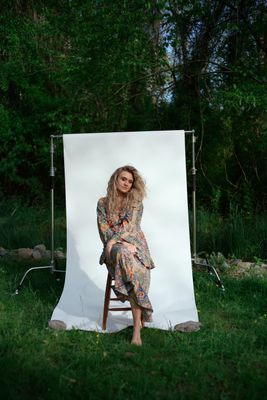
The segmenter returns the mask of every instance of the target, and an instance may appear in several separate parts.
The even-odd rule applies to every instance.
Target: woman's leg
[[[141,328],[141,308],[137,306],[134,300],[130,297],[131,309],[132,307],[133,321],[134,325],[133,326],[133,334],[131,343],[135,345],[141,346],[142,344],[141,336],[140,332]]]
[[[121,297],[122,295],[127,296],[131,304],[133,319],[134,330],[133,332],[132,343],[138,345],[142,344],[140,331],[146,322],[150,321],[153,310],[147,294],[149,288],[150,274],[150,270],[146,269],[131,253],[126,246],[117,244],[113,246],[111,253],[111,260],[113,264],[115,280],[115,286],[114,290],[117,296]]]

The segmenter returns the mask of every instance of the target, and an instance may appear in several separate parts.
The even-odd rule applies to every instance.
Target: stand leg
[[[105,295],[104,306],[102,324],[102,330],[104,331],[106,330],[106,326],[108,314],[109,305],[110,299],[111,287],[111,283],[112,279],[109,273],[108,273],[106,285]]]
[[[52,274],[53,273],[55,272],[58,273],[65,273],[65,270],[60,270],[54,269],[54,266],[52,265],[47,265],[49,266],[44,266],[32,267],[27,270],[24,274],[19,284],[15,290],[15,292],[11,295],[15,295],[19,294],[19,293],[22,288],[23,283],[27,275],[32,271],[46,269],[50,269]]]
[[[221,291],[225,291],[225,288],[222,282],[216,269],[211,265],[207,259],[205,259],[205,262],[195,262],[193,259],[193,261],[195,265],[207,268],[209,274],[215,277],[215,283],[223,290]]]

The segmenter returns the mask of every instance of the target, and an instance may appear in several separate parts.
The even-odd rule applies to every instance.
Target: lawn
[[[221,399],[262,399],[266,396],[267,384],[267,282],[262,278],[251,275],[238,279],[225,274],[221,275],[226,289],[224,293],[215,285],[206,272],[194,272],[195,289],[197,305],[202,326],[200,331],[189,333],[163,331],[145,328],[143,332],[143,346],[140,348],[130,345],[131,327],[113,335],[82,331],[56,331],[48,328],[48,321],[62,290],[63,282],[58,282],[48,271],[34,272],[26,280],[20,295],[10,296],[30,262],[0,259],[0,261],[0,310],[1,314],[0,327],[1,343],[0,341],[1,395],[3,399],[66,399]]]

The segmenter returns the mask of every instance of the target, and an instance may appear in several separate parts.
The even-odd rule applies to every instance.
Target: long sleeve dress
[[[148,292],[150,283],[150,269],[154,268],[154,264],[150,254],[146,239],[140,225],[143,211],[143,206],[142,202],[136,202],[132,207],[125,210],[109,213],[106,206],[107,202],[107,198],[100,198],[97,204],[97,220],[100,237],[103,244],[103,251],[100,260],[100,264],[105,263],[111,276],[115,279],[114,292],[123,301],[131,297],[141,309],[143,321],[151,322],[153,309],[148,296]],[[107,243],[112,239],[115,243],[112,247],[109,259],[106,255],[106,249]],[[132,254],[125,245],[126,242],[136,246],[136,253]]]

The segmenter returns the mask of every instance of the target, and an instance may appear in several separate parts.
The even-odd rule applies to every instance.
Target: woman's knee
[[[129,250],[126,245],[121,245],[119,249],[118,248],[118,252],[117,254],[119,258],[128,258],[132,256],[131,252]]]

